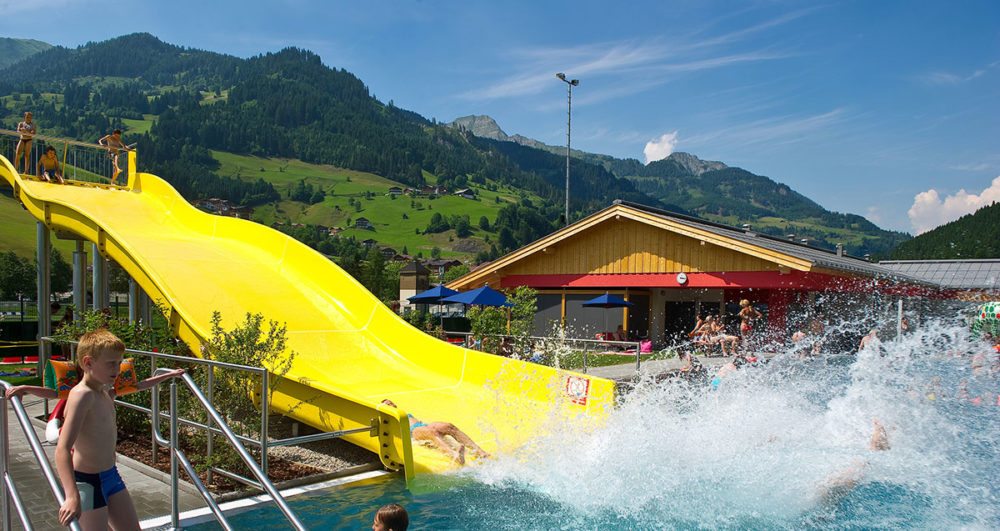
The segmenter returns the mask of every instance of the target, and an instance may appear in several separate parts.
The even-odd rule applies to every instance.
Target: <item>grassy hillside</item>
[[[0,189],[0,225],[3,229],[0,233],[0,250],[12,250],[21,257],[34,258],[36,251],[36,221],[12,196],[12,190],[4,184]],[[53,246],[61,252],[64,258],[70,261],[75,248],[75,241],[62,240],[52,237]]]
[[[270,226],[274,221],[344,227],[342,236],[376,240],[380,246],[392,247],[401,253],[404,247],[413,255],[422,252],[425,258],[435,246],[442,250],[442,256],[463,258],[487,248],[495,238],[493,234],[478,228],[479,218],[485,216],[492,226],[500,209],[523,198],[538,202],[538,197],[514,188],[487,181],[486,186],[470,185],[478,194],[478,200],[465,199],[455,196],[447,196],[431,199],[426,197],[390,196],[387,191],[393,186],[405,188],[404,184],[370,173],[308,163],[293,159],[264,158],[212,151],[212,155],[220,164],[219,175],[248,180],[262,178],[274,185],[284,200],[256,207],[254,220]],[[462,239],[456,238],[454,230],[433,234],[422,234],[435,212],[443,216],[468,215],[473,229],[473,236]],[[301,180],[326,193],[324,201],[313,205],[287,199],[289,190]],[[346,228],[361,216],[366,218],[375,226],[375,231]],[[433,184],[435,177],[426,173],[425,178]]]

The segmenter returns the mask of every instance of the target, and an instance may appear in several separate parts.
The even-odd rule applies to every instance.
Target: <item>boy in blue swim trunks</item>
[[[65,412],[65,420],[55,453],[55,461],[67,499],[59,510],[59,521],[64,526],[77,517],[82,529],[106,531],[110,527],[117,531],[139,529],[138,517],[131,498],[116,468],[116,444],[117,430],[112,386],[118,376],[125,348],[121,340],[106,330],[102,329],[83,334],[77,348],[76,361],[83,373],[82,381],[69,392]],[[143,380],[137,387],[141,390],[150,388],[161,381],[180,374],[182,369]]]

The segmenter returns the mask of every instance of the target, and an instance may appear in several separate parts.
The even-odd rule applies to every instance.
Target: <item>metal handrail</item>
[[[25,529],[29,530],[33,529],[29,517],[11,476],[9,472],[9,441],[7,408],[5,404],[0,409],[0,462],[0,471],[2,471],[2,482],[0,482],[0,495],[3,499],[0,503],[0,515],[4,529],[11,529],[9,502],[12,500]],[[13,385],[0,379],[0,400],[9,401],[13,408],[23,432],[38,464],[57,502],[61,506],[65,501],[65,495],[49,464],[48,459],[37,436],[21,401],[18,397],[6,398],[6,391]],[[70,529],[77,531],[81,529],[77,519],[73,519],[69,524]]]
[[[185,373],[171,378],[170,389],[170,439],[164,438],[160,432],[159,421],[159,384],[152,389],[153,433],[160,443],[171,447],[171,491],[172,501],[171,520],[173,528],[179,528],[178,487],[178,462],[183,466],[196,487],[209,504],[210,508],[225,528],[231,529],[222,512],[215,503],[206,487],[202,484],[195,470],[177,444],[178,425],[177,420],[177,379],[181,380],[206,411],[214,423],[220,430],[258,481],[261,489],[270,496],[293,527],[298,530],[306,529],[273,484],[241,443],[191,377]],[[159,368],[154,371],[154,375],[168,373],[169,369]]]
[[[101,144],[89,143],[68,139],[37,134],[31,134],[32,140],[40,140],[63,143],[76,146],[82,147],[102,149],[107,149],[107,146]],[[21,137],[22,133],[17,131],[0,128],[0,134]]]
[[[566,343],[581,343],[586,344],[590,343],[600,345],[635,347],[636,355],[636,372],[639,372],[641,368],[641,341],[623,341],[579,338],[557,338],[537,336],[525,336],[525,338],[534,341],[548,341]],[[444,331],[446,335],[470,337],[476,334],[471,332],[462,332]],[[583,352],[583,365],[582,372],[586,374],[588,370],[587,363],[587,356],[591,355],[585,348]],[[486,334],[482,337],[493,337],[506,338],[515,336],[508,334]]]

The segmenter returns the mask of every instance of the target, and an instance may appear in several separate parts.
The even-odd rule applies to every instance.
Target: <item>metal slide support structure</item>
[[[129,281],[128,309],[128,318],[130,324],[135,325],[139,318],[140,309],[139,306],[140,305],[139,294],[141,291],[135,280],[130,278]]]
[[[37,251],[37,299],[38,333],[39,342],[37,374],[43,374],[45,365],[51,351],[51,345],[47,342],[39,340],[51,335],[51,310],[50,306],[51,290],[51,269],[50,265],[51,247],[51,234],[44,222],[37,222],[37,241],[36,245]]]
[[[87,257],[83,240],[76,240],[76,249],[73,255],[73,302],[75,309],[74,320],[82,320],[83,316],[82,312],[86,307],[86,273]]]
[[[59,507],[65,500],[65,496],[58,480],[49,463],[46,455],[20,399],[16,397],[5,399],[6,390],[12,386],[7,382],[0,380],[0,428],[0,486],[0,516],[4,530],[12,529],[11,524],[10,501],[14,504],[23,526],[27,530],[33,529],[25,507],[9,472],[9,439],[7,402],[11,405],[39,467]],[[68,524],[71,530],[80,531],[79,523],[75,519]]]
[[[109,307],[108,284],[108,269],[107,262],[100,252],[97,244],[92,244],[92,249],[93,255],[92,260],[93,280],[92,284],[93,294],[93,309],[97,312]]]

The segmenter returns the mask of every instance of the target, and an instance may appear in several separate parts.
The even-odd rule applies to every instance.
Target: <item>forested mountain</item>
[[[221,175],[218,152],[290,159],[371,173],[414,188],[429,182],[454,189],[467,186],[522,191],[494,198],[506,212],[491,224],[487,218],[481,237],[490,251],[479,255],[483,260],[525,244],[562,225],[565,170],[565,156],[547,145],[537,149],[512,142],[480,138],[465,129],[445,126],[375,98],[361,80],[346,70],[326,67],[313,52],[291,48],[246,59],[167,44],[148,34],[134,34],[70,49],[54,46],[0,71],[0,120],[10,128],[25,110],[32,110],[42,134],[94,141],[116,127],[124,128],[130,142],[137,141],[143,168],[169,180],[186,198],[220,197],[246,206],[276,205],[283,197],[272,180],[235,173]],[[620,199],[703,216],[731,224],[752,222],[759,231],[776,233],[793,232],[829,246],[841,241],[853,254],[886,250],[906,235],[881,231],[862,218],[830,213],[781,184],[723,164],[680,153],[646,167],[637,161],[583,153],[572,162],[571,215],[575,220]],[[443,218],[460,222],[462,212],[444,212]],[[309,196],[311,206],[324,197],[318,190]],[[414,227],[418,234],[427,224]]]
[[[51,48],[51,45],[40,41],[28,39],[19,39],[0,37],[0,69],[5,68],[26,58],[45,50]]]
[[[889,257],[896,260],[927,259],[975,259],[1000,258],[1000,203],[995,203],[981,208],[954,221],[917,236],[893,249]]]
[[[910,236],[904,233],[883,230],[861,216],[831,212],[785,185],[739,168],[729,167],[722,162],[704,161],[691,154],[677,152],[664,159],[645,165],[634,159],[619,159],[610,156],[571,150],[572,168],[574,175],[578,172],[604,175],[604,181],[613,176],[632,183],[636,191],[657,199],[668,209],[734,225],[751,224],[757,232],[783,237],[793,234],[796,239],[805,239],[814,245],[831,249],[841,242],[848,253],[860,256],[866,254],[883,255]],[[456,120],[449,125],[498,142],[506,154],[524,167],[546,168],[538,172],[553,171],[552,165],[538,164],[553,157],[565,168],[565,147],[549,146],[535,140],[518,135],[508,136],[490,116],[468,116]]]

